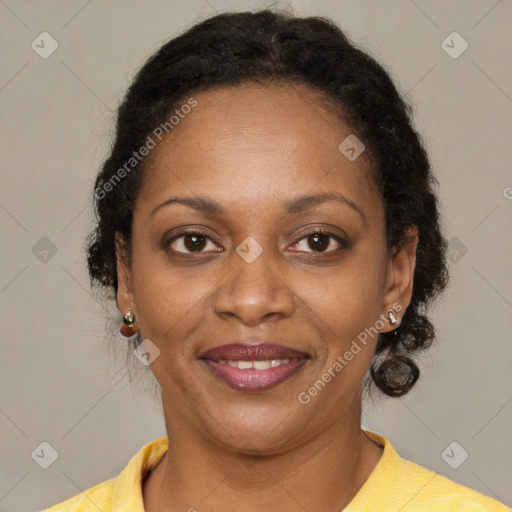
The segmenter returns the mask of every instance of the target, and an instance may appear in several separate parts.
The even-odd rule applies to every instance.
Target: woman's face
[[[383,332],[394,329],[384,313],[398,303],[403,317],[410,298],[416,244],[412,243],[394,256],[386,251],[383,204],[369,175],[364,156],[349,159],[338,147],[353,131],[320,103],[312,92],[295,86],[252,86],[218,89],[195,95],[196,105],[149,155],[147,173],[135,206],[133,222],[133,248],[131,268],[120,261],[118,304],[122,313],[131,308],[136,315],[142,338],[157,346],[160,352],[150,367],[161,386],[165,413],[171,428],[190,428],[223,446],[241,450],[250,444],[263,454],[292,448],[331,426],[359,419],[362,381],[370,363],[377,340],[376,330]]]

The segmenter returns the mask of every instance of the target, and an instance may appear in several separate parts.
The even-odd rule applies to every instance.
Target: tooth
[[[269,360],[266,360],[262,361],[254,361],[253,363],[253,367],[258,370],[265,370],[270,368],[271,366],[271,361]]]
[[[270,368],[278,367],[282,364],[287,364],[291,361],[288,357],[287,359],[262,360],[258,361],[230,360],[219,360],[220,363],[227,364],[233,368],[244,369],[248,369],[253,368],[257,370],[266,370]]]

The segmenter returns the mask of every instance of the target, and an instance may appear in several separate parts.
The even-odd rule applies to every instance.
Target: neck
[[[349,419],[340,414],[340,419],[322,431],[318,436],[287,452],[265,456],[244,455],[220,446],[200,432],[183,423],[178,422],[174,410],[165,416],[169,442],[169,450],[146,480],[143,487],[144,507],[147,512],[201,511],[210,512],[221,510],[227,512],[261,512],[271,510],[286,510],[290,512],[341,510],[349,504],[372,472],[381,456],[383,450],[360,431],[360,412]]]

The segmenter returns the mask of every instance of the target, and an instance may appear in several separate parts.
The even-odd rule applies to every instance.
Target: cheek
[[[318,378],[336,376],[331,392],[335,394],[343,394],[348,389],[355,389],[364,376],[371,362],[378,339],[378,332],[383,326],[381,321],[377,324],[381,314],[383,271],[382,260],[371,256],[376,252],[369,251],[357,251],[346,259],[343,266],[332,270],[330,275],[314,281],[316,286],[308,288],[306,281],[300,292],[307,300],[307,309],[310,324],[314,324],[318,342],[321,364],[318,368]]]
[[[304,300],[310,310],[316,314],[319,319],[336,332],[354,334],[354,330],[362,329],[375,322],[380,313],[382,282],[381,265],[367,256],[353,254],[342,266],[335,268],[330,272],[320,278],[305,279],[297,292]]]
[[[134,297],[139,317],[139,326],[144,337],[150,338],[163,348],[167,345],[177,342],[185,343],[187,334],[204,311],[208,295],[218,278],[218,274],[203,272],[193,274],[189,271],[171,266],[165,259],[165,252],[151,253],[142,250],[133,254],[133,271]]]

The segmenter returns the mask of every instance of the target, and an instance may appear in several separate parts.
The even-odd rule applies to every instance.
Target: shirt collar
[[[145,474],[156,466],[165,453],[168,447],[168,436],[163,436],[144,445],[137,454],[132,457],[125,468],[121,472],[116,479],[114,484],[112,498],[112,510],[118,510],[134,512],[144,512],[142,489],[142,481]]]

